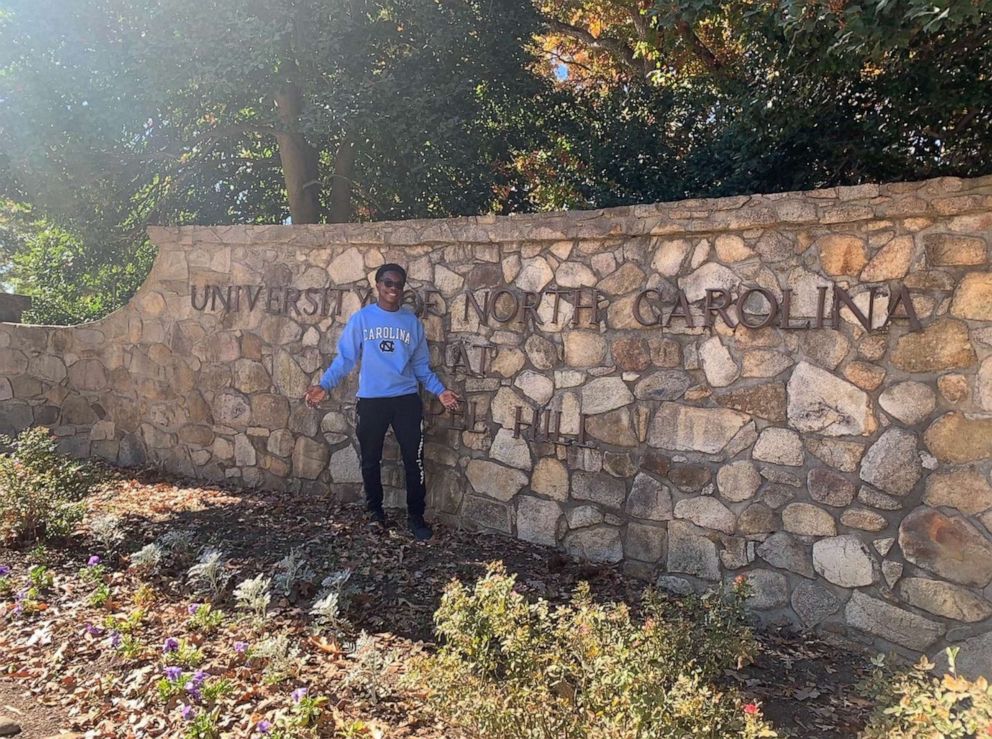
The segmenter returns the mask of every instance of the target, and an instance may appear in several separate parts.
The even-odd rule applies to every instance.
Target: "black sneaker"
[[[410,515],[408,518],[408,527],[416,539],[421,541],[431,539],[433,535],[431,527],[427,524],[422,515]]]
[[[367,514],[369,522],[376,525],[384,530],[388,530],[388,522],[385,514],[382,508],[376,509],[369,509]]]

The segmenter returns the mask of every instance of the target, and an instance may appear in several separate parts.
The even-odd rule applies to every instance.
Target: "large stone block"
[[[879,403],[884,410],[898,420],[907,425],[914,425],[922,421],[932,413],[936,406],[936,397],[934,392],[929,386],[919,382],[907,381],[898,384],[884,390],[879,397]]]
[[[628,558],[644,562],[656,563],[664,557],[667,534],[666,529],[661,526],[648,525],[636,523],[630,523],[626,528],[626,532],[624,544],[624,555]]]
[[[980,321],[992,321],[992,272],[972,272],[965,275],[956,288],[950,310],[951,314],[959,318]]]
[[[328,448],[325,444],[305,437],[301,437],[296,440],[292,458],[294,476],[312,480],[317,479],[326,466],[329,458]]]
[[[670,401],[677,400],[683,397],[691,384],[691,378],[687,373],[677,370],[657,371],[645,377],[635,386],[634,395],[639,400],[651,400]]]
[[[691,525],[677,521],[671,521],[668,526],[668,542],[667,571],[692,575],[708,580],[715,581],[720,580],[720,565],[716,544],[708,538],[697,534]]]
[[[923,651],[931,645],[945,632],[941,625],[923,617],[864,594],[855,590],[845,609],[845,620],[850,626],[904,647],[917,651]]]
[[[590,500],[612,508],[622,508],[626,491],[624,481],[603,474],[586,472],[575,472],[572,476],[572,486],[571,495],[574,499],[583,500]]]
[[[794,466],[802,466],[804,459],[802,442],[799,434],[788,429],[769,427],[762,431],[752,452],[753,458],[759,460],[781,465]]]
[[[918,453],[916,436],[908,430],[893,428],[885,432],[868,450],[862,461],[860,475],[862,480],[888,493],[895,495],[908,495],[922,476],[922,466]]]
[[[813,545],[813,565],[816,572],[835,585],[851,588],[866,586],[872,584],[876,578],[876,570],[871,554],[866,545],[855,535],[841,535],[816,541]]]
[[[462,515],[468,521],[480,527],[508,534],[512,533],[512,515],[508,505],[488,498],[466,495],[462,507]]]
[[[728,534],[734,533],[736,521],[735,515],[721,502],[710,496],[701,496],[680,500],[675,505],[674,512],[675,518],[688,519],[701,528],[718,530]]]
[[[790,425],[801,432],[821,434],[827,436],[870,435],[877,427],[870,398],[864,391],[826,371],[806,362],[799,362],[788,383],[788,414]]]
[[[858,442],[853,442],[836,439],[813,438],[806,439],[805,444],[809,452],[826,464],[843,472],[856,472],[865,450],[865,444]]]
[[[868,254],[863,238],[847,234],[830,234],[819,239],[814,246],[819,246],[820,256],[820,264],[823,271],[830,276],[854,276],[859,274],[868,261]]]
[[[955,620],[970,623],[981,621],[992,615],[992,603],[985,599],[960,586],[940,581],[915,577],[906,577],[899,584],[899,595],[908,603],[936,615]]]
[[[964,585],[982,587],[992,582],[992,542],[974,526],[961,517],[950,517],[935,509],[921,506],[910,513],[900,524],[898,540],[904,556],[910,562],[945,579]]]
[[[938,418],[924,434],[924,442],[931,453],[941,462],[954,463],[965,463],[976,462],[992,459],[992,415],[975,415],[956,412],[952,412]]]
[[[697,451],[710,454],[717,454],[730,442],[741,428],[751,419],[746,415],[732,410],[722,409],[696,408],[673,403],[663,403],[651,422],[648,433],[648,443],[655,447],[683,451]]]
[[[789,587],[785,576],[779,573],[761,569],[748,571],[745,576],[752,591],[746,602],[746,606],[754,610],[768,610],[780,608],[786,606],[789,601]]]
[[[563,501],[568,498],[569,484],[567,468],[557,459],[547,457],[539,459],[532,472],[530,482],[530,487],[534,492],[542,494],[559,501]]]
[[[798,502],[787,505],[782,512],[783,527],[786,531],[796,534],[810,536],[836,536],[836,524],[833,517],[827,511],[812,504]]]
[[[673,505],[670,491],[662,484],[647,474],[638,473],[635,478],[625,506],[625,511],[630,517],[658,521],[670,520],[673,516]]]
[[[927,478],[924,502],[931,506],[948,506],[970,515],[975,515],[992,507],[992,487],[983,473],[972,466],[947,472],[933,473]]]
[[[581,388],[581,404],[582,412],[588,415],[600,414],[630,404],[635,398],[622,379],[618,377],[603,377],[592,380]]]
[[[532,465],[529,444],[522,438],[514,438],[512,429],[502,428],[496,433],[489,451],[490,457],[507,465],[523,470],[530,470]]]
[[[638,445],[638,440],[629,408],[619,408],[612,411],[588,417],[585,423],[585,429],[588,436],[613,446],[632,447]]]
[[[837,507],[846,507],[853,501],[856,493],[856,488],[855,484],[840,474],[828,468],[817,467],[808,472],[807,483],[811,497],[818,502]]]
[[[756,417],[779,423],[786,422],[787,399],[785,385],[781,383],[770,383],[761,385],[744,388],[718,394],[715,398],[718,405],[740,411]]]
[[[717,474],[717,485],[721,497],[731,502],[740,502],[753,497],[761,483],[761,478],[755,466],[749,461],[743,460],[722,466]]]
[[[928,262],[934,266],[971,266],[985,264],[988,260],[988,248],[983,240],[975,237],[943,233],[927,234],[923,239]]]
[[[518,538],[532,543],[553,546],[557,543],[557,527],[561,514],[560,506],[556,502],[522,494],[517,501],[517,514],[516,518]]]
[[[600,525],[569,532],[564,539],[564,546],[567,552],[573,556],[586,560],[611,563],[618,562],[623,558],[623,550],[621,540],[620,529],[614,526]]]
[[[817,626],[840,608],[841,602],[833,593],[818,583],[803,580],[792,590],[791,605],[803,624],[809,627]]]
[[[975,362],[976,356],[968,335],[968,327],[964,322],[948,318],[944,318],[927,327],[922,332],[908,333],[899,338],[889,360],[898,368],[913,373],[929,373],[970,366]]]
[[[468,464],[465,474],[475,491],[502,501],[508,501],[522,489],[528,482],[527,475],[516,469],[512,469],[488,460],[473,459]]]
[[[710,385],[714,387],[724,387],[734,382],[739,376],[740,370],[721,340],[719,336],[712,336],[700,345],[699,354],[705,375]]]
[[[808,548],[794,536],[784,531],[774,533],[758,546],[756,552],[764,561],[774,567],[791,571],[806,577],[812,578],[814,574],[811,556]]]

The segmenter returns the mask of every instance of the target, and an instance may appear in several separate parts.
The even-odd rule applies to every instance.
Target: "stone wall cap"
[[[330,244],[408,246],[463,243],[548,242],[577,239],[603,240],[635,236],[675,238],[679,235],[748,230],[786,222],[795,225],[842,224],[883,218],[875,206],[891,212],[893,202],[914,201],[914,216],[926,216],[934,206],[928,202],[920,213],[917,193],[952,195],[959,199],[968,195],[982,196],[992,194],[992,175],[968,179],[945,177],[909,183],[867,184],[802,191],[696,199],[601,209],[536,213],[516,213],[505,216],[488,215],[340,224],[279,225],[149,226],[148,235],[158,245],[204,242],[233,244],[290,243],[304,230],[320,241],[315,248]],[[959,212],[987,210],[986,198],[964,199]]]

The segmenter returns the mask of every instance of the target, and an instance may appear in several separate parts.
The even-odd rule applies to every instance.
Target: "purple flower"
[[[118,649],[122,644],[123,640],[121,635],[118,631],[113,631],[110,636],[109,643],[112,648]]]
[[[193,603],[188,606],[188,612],[190,616],[195,616],[200,607],[201,604]]]
[[[241,641],[235,641],[233,645],[234,652],[238,654],[242,654],[246,652],[248,646],[247,642]]]
[[[293,691],[291,695],[294,703],[300,703],[307,694],[308,690],[306,687],[302,687]]]
[[[271,722],[264,719],[258,723],[257,726],[259,733],[266,734],[270,733],[272,726]]]
[[[191,721],[195,714],[195,710],[193,706],[185,704],[180,704],[180,712],[183,719],[187,721]]]
[[[200,686],[196,684],[191,680],[185,684],[184,688],[194,701],[201,702],[202,696]]]
[[[179,648],[179,642],[176,638],[172,637],[168,637],[165,641],[163,645],[162,650],[163,654],[165,654],[177,651]]]
[[[177,666],[170,666],[165,668],[165,674],[168,680],[172,682],[177,681],[181,677],[182,673],[182,668]]]
[[[86,633],[91,636],[100,636],[103,632],[103,628],[96,626],[91,623],[87,623],[85,627]]]
[[[100,564],[102,560],[100,556],[96,555],[91,555],[86,563],[90,566],[95,566]]]
[[[11,570],[12,569],[8,566],[4,565],[0,565],[0,576],[6,576],[10,574]]]
[[[207,672],[203,670],[197,670],[192,677],[192,681],[196,686],[200,686],[205,681],[208,676]]]

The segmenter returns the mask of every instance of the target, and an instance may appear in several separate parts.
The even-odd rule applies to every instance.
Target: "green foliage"
[[[625,604],[595,604],[586,585],[580,586],[570,604],[556,608],[543,601],[531,604],[514,591],[514,580],[499,563],[492,564],[471,592],[456,581],[447,587],[434,620],[443,645],[437,654],[421,661],[414,680],[427,688],[429,703],[447,718],[479,737],[551,737],[775,736],[753,704],[746,705],[734,692],[716,690],[710,683],[721,672],[753,657],[756,646],[744,619],[745,588],[742,584],[732,592],[696,600],[683,609],[650,592],[645,597],[643,623],[634,622]]]
[[[79,501],[99,479],[97,469],[89,463],[71,460],[56,453],[56,443],[46,428],[36,427],[21,432],[16,439],[0,436],[0,445],[10,447],[12,452],[0,455],[0,537],[29,542],[48,537],[67,536],[82,516],[83,511]]]
[[[218,722],[220,717],[220,708],[215,708],[210,711],[200,711],[194,716],[187,726],[184,735],[184,739],[219,739],[220,735],[220,730],[218,726]]]
[[[188,622],[190,628],[208,634],[216,630],[223,622],[225,616],[224,612],[218,609],[214,609],[210,604],[203,603],[197,605]]]
[[[955,739],[988,735],[992,730],[992,688],[983,676],[973,681],[957,676],[954,663],[958,648],[947,649],[951,670],[942,676],[935,676],[932,671],[935,665],[923,657],[912,669],[893,670],[887,669],[882,658],[874,660],[875,668],[866,688],[876,698],[876,707],[867,728],[862,735],[863,739],[922,739],[932,737]]]

